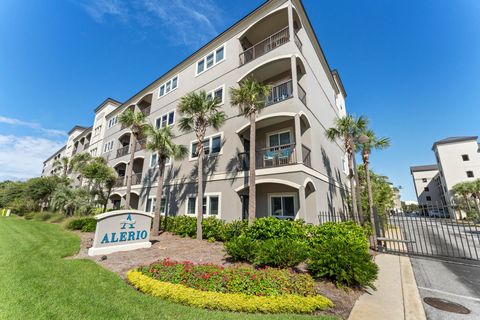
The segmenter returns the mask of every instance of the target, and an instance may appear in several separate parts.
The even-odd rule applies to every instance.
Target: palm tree
[[[241,81],[239,88],[230,88],[231,105],[239,107],[239,113],[250,119],[250,134],[249,157],[249,195],[248,218],[248,223],[252,224],[255,218],[256,210],[256,175],[255,177],[256,161],[255,153],[256,145],[256,116],[265,107],[266,97],[271,90],[271,86],[256,82],[252,76],[250,76]]]
[[[364,164],[366,180],[368,197],[369,209],[370,221],[373,229],[375,226],[375,222],[373,212],[373,197],[371,184],[370,177],[370,172],[369,168],[370,158],[371,152],[375,149],[379,149],[377,150],[388,148],[390,145],[390,139],[385,137],[381,138],[377,138],[373,130],[367,129],[369,130],[364,130],[358,140],[358,146],[361,152],[362,159]],[[376,236],[374,231],[373,236],[373,243],[376,244]]]
[[[220,110],[220,104],[218,98],[213,98],[207,97],[206,91],[200,91],[199,93],[191,92],[181,98],[178,108],[183,117],[179,123],[180,129],[184,132],[195,132],[197,145],[196,150],[198,171],[197,200],[197,239],[202,239],[203,199],[204,192],[203,189],[203,175],[204,141],[207,128],[212,126],[216,131],[222,126],[226,119],[226,114]]]
[[[182,160],[186,156],[188,152],[186,147],[182,145],[178,145],[173,142],[174,136],[169,126],[159,129],[152,125],[148,125],[146,129],[146,134],[148,138],[147,149],[156,153],[157,165],[158,169],[157,188],[155,210],[155,214],[153,224],[153,229],[152,233],[155,237],[159,234],[159,230],[161,209],[161,202],[163,190],[165,165],[168,159]],[[165,227],[166,225],[167,216],[165,213]]]
[[[80,177],[79,181],[80,185],[81,186],[83,182],[83,174],[81,173],[83,168],[92,160],[92,156],[88,153],[87,152],[83,152],[81,153],[76,154],[71,158],[70,163],[70,169],[75,173],[80,173]]]
[[[126,187],[126,203],[125,208],[130,209],[131,188],[132,180],[133,165],[137,143],[137,142],[142,135],[145,127],[145,115],[140,112],[135,112],[131,109],[128,109],[120,115],[118,120],[122,125],[131,129],[130,150],[130,160],[127,167]]]
[[[469,182],[462,182],[455,184],[452,188],[452,190],[454,194],[463,198],[469,212],[471,209],[469,200],[469,196],[470,196],[472,191]]]
[[[70,169],[70,159],[67,157],[63,157],[60,159],[55,160],[52,166],[54,170],[59,169],[63,171],[63,177],[66,177],[68,172]]]
[[[357,193],[356,182],[358,188],[358,180],[356,172],[354,168],[355,142],[358,138],[361,132],[365,130],[367,125],[368,121],[365,117],[361,116],[359,118],[355,118],[349,114],[343,117],[335,119],[335,126],[330,128],[326,132],[326,136],[330,141],[334,141],[337,139],[343,139],[344,147],[348,157],[349,175],[351,189],[352,205],[354,218],[359,220],[360,223],[363,223],[363,216],[361,212],[361,207],[358,203],[359,198]]]

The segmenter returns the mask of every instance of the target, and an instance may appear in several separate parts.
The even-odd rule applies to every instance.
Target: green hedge
[[[92,217],[83,217],[79,218],[73,218],[67,222],[66,227],[67,229],[74,230],[80,230],[83,232],[94,232],[96,228],[96,219]]]

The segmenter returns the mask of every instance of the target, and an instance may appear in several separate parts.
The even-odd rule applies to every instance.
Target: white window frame
[[[157,196],[147,197],[147,201],[145,201],[145,212],[155,213],[154,212],[153,208],[154,206],[156,201],[156,197]],[[166,202],[165,205],[163,213],[161,210],[160,214],[164,216],[167,210],[168,203],[166,195],[163,195],[162,197],[162,201],[164,198]],[[151,209],[149,212],[148,209],[148,200],[151,200]]]
[[[204,56],[200,59],[196,61],[195,66],[195,77],[196,77],[211,69],[222,62],[226,60],[226,43],[223,43],[223,44],[219,46],[213,50],[209,52]],[[216,54],[217,56],[217,51],[223,47],[223,57],[221,60],[217,61]],[[209,67],[207,69],[207,57],[211,55],[212,53],[213,55],[213,64]],[[198,72],[198,65],[202,60],[204,63],[204,69],[200,72]]]
[[[212,150],[212,144],[213,138],[220,136],[220,143],[221,143],[220,147],[220,151],[217,153],[211,154],[213,153],[209,152],[208,157],[212,157],[220,155],[224,154],[223,153],[223,147],[222,143],[223,139],[223,132],[222,132],[214,134],[205,137],[205,140],[209,139],[209,150]],[[193,144],[198,142],[197,140],[193,140],[190,142],[189,151],[189,161],[197,160],[198,156],[192,157],[192,154]]]
[[[212,217],[221,218],[222,209],[222,193],[220,192],[207,192],[209,193],[204,193],[204,195],[207,199],[206,209],[206,213],[203,217]],[[197,214],[197,208],[199,196],[198,198],[196,194],[188,194],[185,199],[185,215],[190,216],[196,216]],[[218,197],[218,214],[214,215],[210,214],[210,197],[214,196],[212,197]],[[193,214],[189,213],[188,210],[188,202],[190,197],[195,197],[195,213]]]
[[[165,96],[170,93],[176,90],[179,86],[179,74],[177,74],[160,85],[158,89],[158,99]],[[177,81],[176,79],[176,87],[174,88],[172,88],[173,81],[176,77]],[[170,84],[170,89],[168,92],[166,91],[167,85],[169,82]],[[163,94],[161,94],[161,89],[163,86],[164,90]]]
[[[155,164],[152,164],[152,160],[155,155],[155,158],[157,154],[156,153],[152,153],[150,156],[149,165],[150,168],[156,168],[157,164],[157,160]],[[171,165],[172,162],[170,156],[167,160],[167,163],[166,161],[165,166],[167,166]]]
[[[118,116],[115,116],[111,118],[108,121],[108,123],[107,128],[109,129],[116,125],[118,122]]]
[[[103,151],[103,153],[106,153],[112,151],[114,147],[114,140],[111,140],[104,144]],[[110,147],[107,147],[108,146]]]
[[[89,152],[92,157],[95,157],[97,153],[97,149],[96,147],[92,149],[89,151]]]
[[[159,117],[155,118],[155,126],[157,129],[161,128],[165,128],[162,125],[162,117],[166,115],[167,117],[167,122],[166,126],[173,126],[175,125],[176,115],[176,110],[174,109],[175,110],[171,110],[168,112],[160,115]],[[168,124],[169,116],[172,112],[173,114],[173,122],[172,124]],[[157,127],[157,121],[160,120],[160,126]]]
[[[94,130],[94,134],[93,136],[95,137],[99,135],[100,135],[102,126],[101,124],[97,126]]]
[[[207,97],[209,96],[207,95],[211,95],[213,100],[215,92],[219,90],[220,89],[222,89],[222,95],[220,103],[220,105],[223,105],[225,101],[225,85],[222,85],[217,87],[212,90],[211,90],[206,93]]]
[[[291,127],[287,128],[269,132],[266,133],[266,145],[268,148],[273,147],[277,147],[275,146],[270,146],[270,136],[275,135],[280,135],[280,134],[288,132],[290,135],[290,144],[295,144],[295,138],[293,134],[293,128]]]
[[[267,194],[268,200],[268,216],[282,219],[286,219],[288,218],[293,219],[297,219],[296,218],[298,214],[298,198],[296,193],[292,192],[288,192],[286,193],[269,193]],[[293,197],[294,201],[294,216],[277,216],[272,214],[272,206],[271,202],[273,197]]]

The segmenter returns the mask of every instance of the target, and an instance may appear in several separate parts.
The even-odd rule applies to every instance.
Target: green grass
[[[288,315],[253,315],[216,312],[187,307],[142,294],[131,287],[118,276],[89,260],[62,259],[75,253],[79,250],[80,240],[76,235],[62,229],[59,225],[36,221],[29,221],[12,217],[0,217],[0,319],[177,319],[314,319],[310,316]],[[320,319],[334,319],[328,316]]]

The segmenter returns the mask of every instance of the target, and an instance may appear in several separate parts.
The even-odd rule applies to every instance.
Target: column
[[[297,56],[293,55],[291,57],[291,66],[292,84],[292,90],[293,96],[298,98],[298,84],[297,72],[296,61],[296,57]]]
[[[289,2],[287,10],[288,12],[288,17],[289,35],[289,41],[293,43],[294,41],[294,35],[293,16],[293,9],[292,4],[293,3]]]
[[[300,219],[307,220],[306,211],[306,205],[305,192],[305,188],[304,186],[300,186],[298,190],[299,200],[299,215],[298,215]]]
[[[296,163],[301,164],[303,164],[303,154],[302,145],[301,132],[301,128],[300,115],[297,113],[294,118],[295,139],[295,145],[296,145],[295,149],[296,159]]]

